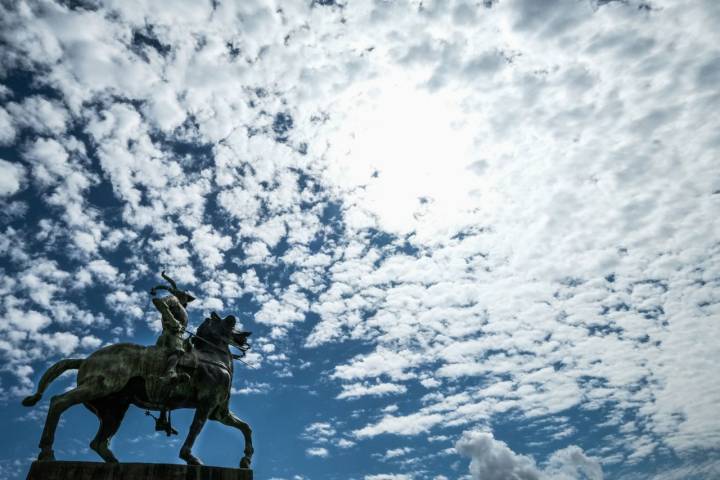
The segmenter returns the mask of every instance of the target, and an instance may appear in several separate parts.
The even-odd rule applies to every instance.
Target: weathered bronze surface
[[[244,455],[240,461],[240,468],[249,468],[253,452],[251,429],[249,425],[231,412],[228,405],[233,374],[233,357],[228,346],[238,347],[243,353],[249,348],[247,341],[250,332],[235,331],[236,318],[231,315],[221,318],[215,312],[201,324],[191,341],[183,341],[181,337],[187,325],[186,305],[195,298],[178,288],[163,272],[163,276],[171,285],[154,287],[151,291],[154,297],[159,289],[169,290],[170,296],[152,299],[162,316],[163,332],[156,346],[144,346],[126,343],[116,344],[102,348],[84,359],[74,358],[61,360],[50,367],[41,377],[37,392],[23,400],[23,406],[33,406],[38,402],[49,384],[67,370],[78,370],[77,387],[52,397],[39,445],[40,449],[38,461],[54,461],[53,447],[55,432],[62,413],[73,405],[83,404],[98,417],[101,426],[89,446],[107,462],[114,463],[119,462],[109,448],[110,439],[117,431],[130,404],[144,409],[162,411],[156,427],[170,434],[174,432],[164,412],[180,408],[194,408],[195,415],[179,456],[190,465],[201,465],[201,461],[190,452],[195,441],[208,418],[240,430],[245,438]]]
[[[124,463],[118,464],[90,462],[50,461],[46,462],[34,462],[31,466],[27,480],[139,480],[249,480],[253,480],[253,471],[248,469],[236,469],[216,467],[163,464],[135,463]]]

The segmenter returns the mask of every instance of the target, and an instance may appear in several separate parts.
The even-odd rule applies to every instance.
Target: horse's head
[[[206,318],[197,331],[197,335],[210,342],[224,347],[228,345],[236,347],[245,352],[249,347],[247,339],[251,334],[251,332],[235,330],[236,319],[233,315],[229,315],[224,318],[219,317],[216,312],[212,312],[210,317]]]

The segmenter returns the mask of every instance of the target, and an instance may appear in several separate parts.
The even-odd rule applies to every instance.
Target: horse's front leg
[[[227,409],[215,413],[212,418],[226,425],[239,429],[243,434],[245,442],[244,455],[240,462],[240,468],[249,468],[254,450],[252,444],[252,431],[249,425],[243,421]]]
[[[198,407],[196,411],[186,439],[180,451],[179,456],[181,459],[185,460],[188,465],[202,465],[201,461],[191,453],[195,441],[198,435],[199,434],[208,418],[209,410],[204,407]]]

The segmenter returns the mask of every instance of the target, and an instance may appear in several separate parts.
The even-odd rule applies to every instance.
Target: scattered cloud
[[[306,448],[306,453],[308,456],[315,457],[326,458],[330,455],[327,449],[323,447],[312,447],[307,449]]]
[[[271,389],[271,384],[264,382],[250,382],[242,388],[231,388],[231,395],[240,395],[263,394],[267,394]]]
[[[330,438],[336,434],[336,430],[330,423],[324,422],[315,422],[305,427],[303,438],[317,442],[327,442]]]
[[[387,460],[388,459],[394,458],[398,457],[403,456],[413,451],[413,449],[409,447],[400,447],[402,448],[392,449],[388,450],[385,454],[383,458]]]
[[[363,478],[366,480],[410,480],[414,477],[404,474],[376,474],[374,475],[367,475]]]
[[[395,394],[403,394],[408,390],[404,385],[389,383],[377,383],[373,384],[363,383],[354,383],[356,384],[342,385],[343,391],[335,398],[342,399],[354,399],[366,396],[383,396]]]
[[[21,165],[13,163],[0,159],[0,172],[2,173],[0,183],[0,196],[9,196],[18,192],[22,187],[26,174],[25,168]]]
[[[436,473],[422,442],[440,445],[467,429],[519,423],[549,442],[577,444],[548,455],[518,454],[488,434],[466,433],[456,447],[479,473],[493,462],[527,478],[597,477],[596,456],[612,471],[671,462],[677,472],[713,472],[713,461],[692,471],[693,454],[714,451],[720,439],[718,363],[719,307],[718,176],[718,2],[562,0],[558,1],[339,2],[327,0],[278,5],[262,0],[241,2],[188,2],[165,8],[150,2],[24,2],[0,5],[2,49],[0,56],[0,348],[3,400],[24,395],[51,360],[158,333],[160,325],[146,291],[163,268],[199,298],[189,309],[194,324],[210,310],[245,313],[256,346],[246,359],[258,375],[232,393],[267,395],[268,401],[289,402],[266,378],[290,378],[315,395],[315,409],[333,418],[305,417],[302,438],[316,444],[306,454],[329,458],[330,444],[342,449],[397,436],[413,473],[370,475],[365,478],[430,478]],[[586,437],[587,414],[608,436]],[[437,466],[446,477],[461,467]]]

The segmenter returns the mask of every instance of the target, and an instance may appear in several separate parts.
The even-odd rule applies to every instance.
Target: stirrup
[[[156,417],[150,413],[147,409],[144,415],[152,417],[155,421],[155,431],[160,431],[165,432],[168,437],[172,435],[179,435],[178,431],[172,427],[171,422],[170,411],[161,410],[160,415]],[[167,417],[165,416],[167,411]]]

